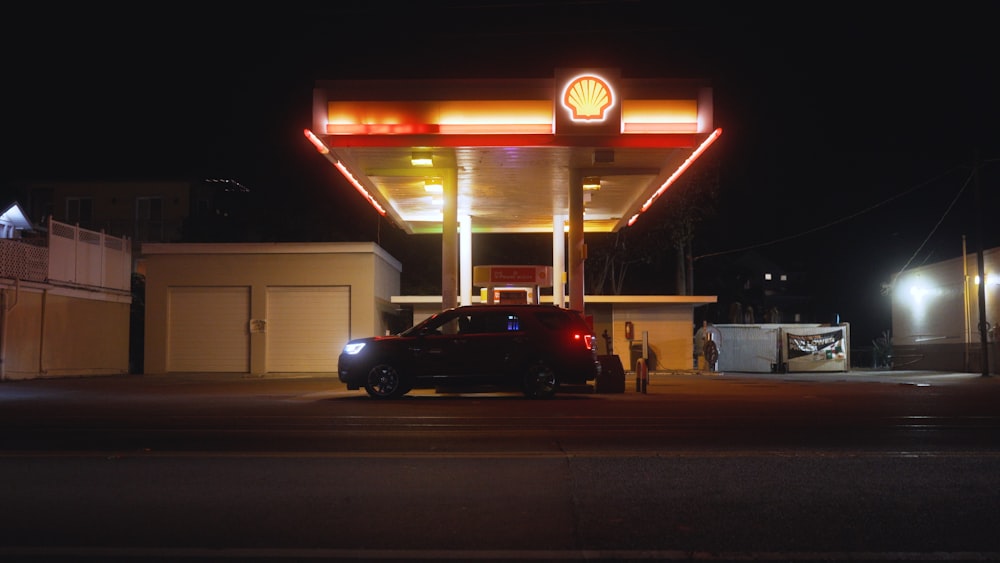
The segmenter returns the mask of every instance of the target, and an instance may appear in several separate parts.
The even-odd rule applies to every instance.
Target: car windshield
[[[444,311],[431,316],[410,328],[400,333],[400,336],[416,336],[426,334],[453,334],[457,332],[457,317],[455,311]]]

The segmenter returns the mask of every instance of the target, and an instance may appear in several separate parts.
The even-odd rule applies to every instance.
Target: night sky
[[[264,197],[276,223],[352,225],[354,237],[398,245],[393,228],[380,221],[301,135],[310,122],[312,85],[318,79],[509,77],[549,78],[556,67],[595,66],[620,68],[624,77],[709,78],[714,86],[715,122],[725,133],[702,159],[718,167],[720,197],[716,214],[702,224],[694,244],[696,272],[716,272],[752,254],[809,274],[825,315],[840,315],[864,341],[889,328],[888,303],[878,289],[900,269],[960,256],[963,233],[974,252],[980,220],[986,249],[1000,244],[1000,132],[997,45],[986,3],[955,2],[879,12],[869,3],[842,3],[775,9],[726,3],[635,2],[419,2],[328,2],[322,7],[236,9],[96,8],[92,5],[29,8],[6,18],[0,38],[3,57],[3,126],[7,140],[0,165],[3,204],[15,197],[17,181],[233,178]],[[972,163],[979,157],[981,205],[973,205]],[[711,275],[696,279],[695,294],[714,294]],[[639,293],[644,279],[664,273],[649,270],[630,284]],[[289,236],[314,237],[305,229],[288,226]]]

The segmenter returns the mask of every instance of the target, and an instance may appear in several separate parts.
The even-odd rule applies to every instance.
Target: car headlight
[[[350,355],[355,355],[359,353],[364,347],[366,343],[347,343],[344,348],[344,353]]]

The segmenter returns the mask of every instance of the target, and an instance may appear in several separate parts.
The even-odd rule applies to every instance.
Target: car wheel
[[[365,389],[369,396],[378,399],[387,399],[398,398],[405,394],[408,390],[404,385],[400,373],[392,365],[386,364],[377,364],[369,370],[365,384]]]
[[[523,391],[526,397],[534,399],[547,399],[554,396],[556,389],[556,374],[545,362],[536,362],[528,367],[525,372],[523,378]]]

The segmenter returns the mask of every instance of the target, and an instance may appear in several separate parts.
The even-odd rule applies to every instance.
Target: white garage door
[[[248,287],[174,287],[169,289],[167,372],[249,372],[249,331],[250,291]]]
[[[267,337],[266,370],[270,372],[336,372],[339,353],[349,337],[350,315],[350,288],[345,286],[329,287],[268,287],[266,333]]]

